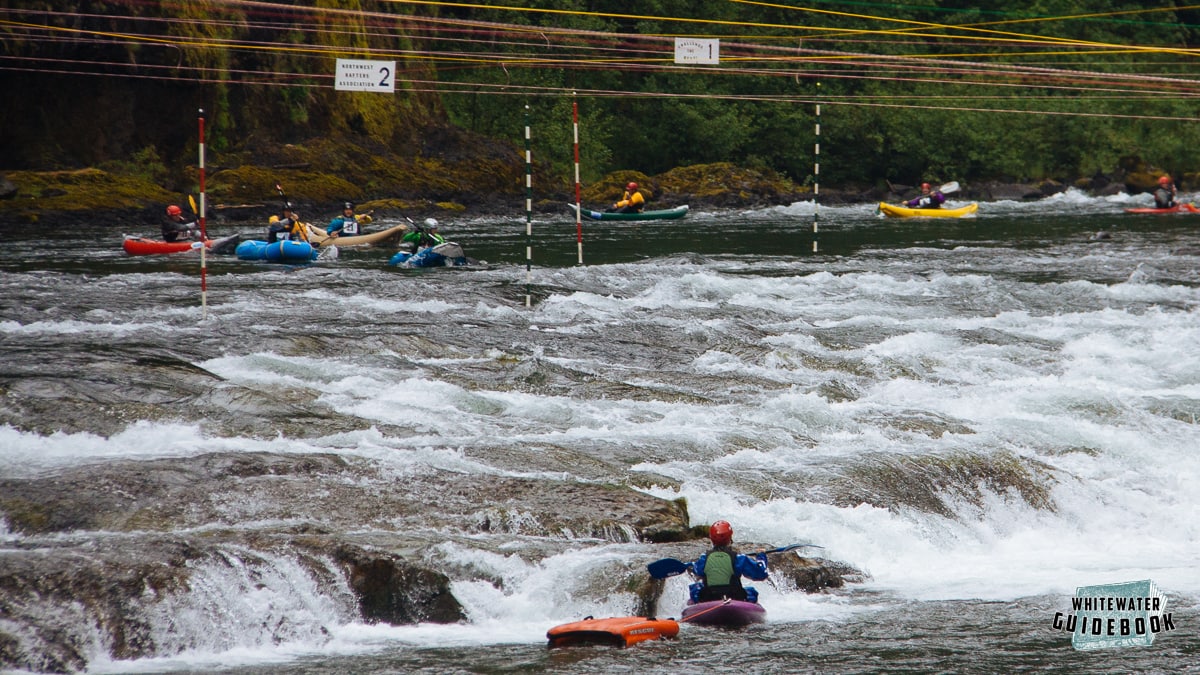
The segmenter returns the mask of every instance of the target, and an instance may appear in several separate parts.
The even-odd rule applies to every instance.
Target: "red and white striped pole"
[[[573,117],[574,151],[575,193],[576,209],[575,209],[577,232],[578,264],[583,265],[581,214],[581,193],[579,143],[579,130],[578,107],[577,100],[573,100]]]
[[[812,230],[813,234],[812,253],[818,253],[818,242],[817,238],[819,227],[819,181],[820,159],[820,138],[821,130],[820,117],[821,113],[820,96],[820,81],[815,83],[817,88],[817,102],[815,106],[815,130],[814,153],[813,186],[813,195],[814,209]]]
[[[198,215],[201,235],[201,245],[200,250],[202,319],[207,319],[206,253],[207,249],[206,216],[205,167],[205,121],[204,110],[200,108],[198,121],[199,127],[199,190],[200,206]]]
[[[532,234],[532,171],[531,148],[531,138],[529,117],[531,108],[526,103],[525,108],[525,125],[524,132],[526,177],[525,175],[526,198],[525,202],[526,210],[526,263],[525,304],[527,308],[531,307],[531,294]]]

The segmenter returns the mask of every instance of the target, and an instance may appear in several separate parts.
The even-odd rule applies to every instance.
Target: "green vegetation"
[[[1040,0],[1019,7],[991,9],[942,0],[910,5],[814,0],[803,7],[743,0],[644,0],[621,15],[612,4],[579,0],[504,0],[482,5],[412,5],[381,0],[325,0],[312,6],[282,3],[270,11],[208,0],[138,4],[105,0],[23,3],[0,0],[14,22],[0,26],[6,53],[24,64],[0,72],[5,91],[37,93],[11,97],[0,137],[5,169],[75,169],[90,165],[151,180],[174,192],[194,191],[197,110],[205,109],[215,191],[239,192],[219,171],[258,166],[254,186],[267,187],[282,177],[302,183],[313,198],[419,197],[457,203],[464,191],[520,193],[525,126],[530,127],[537,185],[566,190],[574,176],[574,104],[578,104],[580,166],[585,187],[608,181],[620,171],[658,177],[678,167],[732,164],[802,186],[814,183],[818,122],[822,185],[841,187],[951,180],[1070,181],[1134,164],[1183,176],[1200,168],[1200,135],[1193,98],[1200,87],[1194,45],[1200,44],[1200,11],[1119,0]],[[338,57],[396,61],[395,94],[334,91],[331,77]],[[674,40],[680,38],[720,40],[719,65],[674,64]]]

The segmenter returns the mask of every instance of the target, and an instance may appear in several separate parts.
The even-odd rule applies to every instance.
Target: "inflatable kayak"
[[[357,235],[331,237],[323,229],[309,225],[310,241],[320,246],[329,243],[335,244],[340,248],[356,246],[383,245],[399,239],[408,230],[408,226],[404,224],[398,224],[388,229],[377,232]]]
[[[700,625],[730,627],[740,627],[755,623],[763,623],[766,619],[766,610],[758,603],[725,599],[694,603],[689,603],[682,611],[680,621]]]
[[[949,218],[969,216],[975,214],[978,209],[978,203],[973,203],[957,208],[944,208],[926,209],[912,208],[880,202],[877,210],[887,217],[940,217]]]
[[[239,243],[235,252],[239,260],[256,260],[272,262],[309,262],[317,259],[319,251],[308,242],[283,240],[270,243],[260,240],[250,240]]]
[[[625,647],[643,641],[674,637],[679,633],[679,623],[673,619],[661,619],[641,617],[617,617],[596,619],[589,616],[583,620],[552,627],[547,633],[550,648],[577,645],[608,645]]]
[[[201,244],[195,241],[185,241],[169,242],[141,237],[126,235],[123,242],[123,249],[129,255],[137,256],[186,252],[194,250],[198,251]],[[232,253],[241,239],[241,234],[235,234],[223,238],[204,240],[204,246],[214,253]]]
[[[621,213],[596,211],[581,209],[581,216],[592,220],[613,221],[632,221],[678,219],[686,216],[689,210],[689,205],[682,205],[671,209],[661,210],[651,210],[635,213]],[[574,214],[576,205],[568,202],[568,206]]]
[[[1190,203],[1180,203],[1173,207],[1167,208],[1141,207],[1142,208],[1126,208],[1124,212],[1135,214],[1166,214],[1189,213],[1200,213],[1200,208]]]
[[[414,254],[404,251],[399,252],[392,256],[388,264],[404,268],[442,267],[449,266],[464,266],[472,263],[472,259],[466,257],[461,246],[454,242],[445,242],[436,246],[426,248]]]

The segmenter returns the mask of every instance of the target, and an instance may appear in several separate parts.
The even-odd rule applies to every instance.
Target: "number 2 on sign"
[[[389,68],[385,67],[380,67],[380,73],[382,74],[382,78],[379,82],[379,86],[383,88],[388,88],[390,85],[389,78],[391,75]]]

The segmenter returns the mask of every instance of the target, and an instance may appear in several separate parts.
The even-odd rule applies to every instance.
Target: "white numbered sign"
[[[719,39],[675,38],[675,53],[674,63],[679,64],[719,64]]]
[[[350,59],[337,59],[335,86],[335,90],[387,92],[394,93],[395,87],[395,61],[356,60]]]

